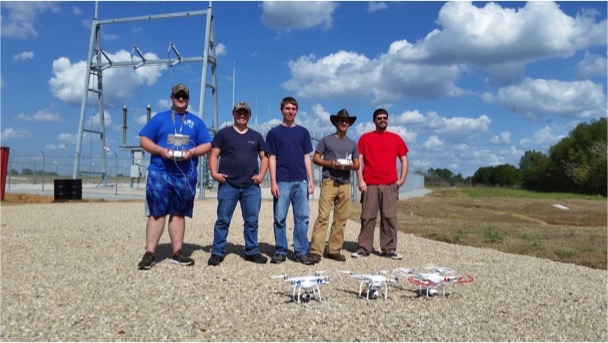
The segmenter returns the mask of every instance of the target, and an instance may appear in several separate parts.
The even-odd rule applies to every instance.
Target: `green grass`
[[[559,200],[568,199],[589,200],[606,201],[606,197],[598,195],[590,195],[566,193],[556,193],[536,192],[527,190],[511,188],[489,187],[462,187],[457,189],[463,193],[472,198],[497,197],[517,198],[540,199],[550,199]]]
[[[531,223],[517,223],[487,222],[465,218],[459,218],[454,220],[438,218],[411,217],[410,208],[416,206],[416,199],[411,199],[399,206],[399,231],[434,240],[455,244],[493,249],[504,252],[532,256],[599,269],[607,269],[608,233],[607,227],[591,227],[564,225],[543,225]],[[472,187],[454,188],[433,189],[433,197],[440,203],[442,199],[463,198],[505,198],[505,201],[521,199],[532,199],[555,200],[573,199],[606,202],[606,197],[559,193],[544,193],[505,188]],[[351,206],[350,220],[359,221],[360,206]]]

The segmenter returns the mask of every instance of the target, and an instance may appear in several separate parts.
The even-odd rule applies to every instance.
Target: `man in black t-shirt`
[[[224,259],[226,253],[225,249],[230,223],[238,201],[240,202],[244,225],[245,259],[257,263],[263,264],[267,262],[267,258],[260,254],[258,248],[258,218],[261,205],[261,190],[259,185],[263,180],[268,168],[268,159],[264,152],[264,140],[261,134],[248,127],[248,122],[251,117],[251,111],[249,105],[244,102],[239,102],[234,107],[232,112],[234,121],[233,126],[223,128],[217,132],[213,139],[211,153],[209,159],[209,166],[211,175],[219,184],[217,195],[218,200],[217,217],[214,227],[214,239],[208,264],[217,267]]]

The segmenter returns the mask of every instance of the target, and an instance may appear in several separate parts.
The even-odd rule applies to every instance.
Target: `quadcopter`
[[[388,294],[388,289],[387,282],[397,282],[398,280],[396,277],[388,278],[384,275],[388,272],[384,271],[379,272],[376,274],[357,274],[351,271],[343,271],[343,273],[347,273],[351,278],[355,279],[360,280],[359,295],[361,299],[364,285],[365,285],[367,290],[366,298],[368,301],[371,297],[373,299],[378,298],[382,289],[384,290],[384,300],[387,300]]]
[[[408,268],[402,268],[394,270],[393,273],[406,277],[408,281],[419,286],[419,290],[420,294],[426,294],[427,298],[430,294],[432,296],[438,294],[437,288],[441,288],[443,297],[446,297],[445,288],[446,284],[456,284],[469,283],[473,282],[473,277],[469,275],[460,275],[462,276],[455,275],[456,271],[450,268],[442,267],[429,267],[424,269],[428,271],[427,273],[421,273],[415,272]]]
[[[308,301],[314,298],[321,302],[321,296],[320,285],[329,283],[329,276],[321,276],[325,271],[317,271],[314,276],[309,276],[293,277],[289,278],[287,274],[272,276],[272,278],[278,278],[283,279],[283,281],[292,285],[293,289],[292,298],[296,303],[300,303],[301,300]],[[317,292],[318,294],[318,298],[314,297]],[[296,295],[296,289],[297,291],[297,298]]]

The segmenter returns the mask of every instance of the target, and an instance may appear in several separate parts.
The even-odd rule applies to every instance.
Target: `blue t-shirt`
[[[308,181],[304,161],[304,154],[310,154],[313,150],[309,132],[307,129],[301,126],[289,127],[278,125],[270,130],[267,135],[265,146],[265,152],[269,155],[276,155],[276,182]]]
[[[264,140],[261,134],[250,128],[243,135],[236,131],[233,126],[229,126],[219,130],[213,139],[212,147],[220,149],[220,158],[218,170],[219,173],[228,175],[226,181],[234,187],[241,188],[246,188],[253,184],[252,176],[259,174],[259,153],[264,151]]]
[[[173,148],[173,145],[168,142],[168,135],[181,134],[189,137],[189,143],[178,148],[188,150],[195,147],[212,141],[205,123],[199,117],[188,112],[184,115],[175,113],[175,123],[172,118],[171,110],[155,114],[150,120],[140,131],[139,135],[148,138],[161,147]],[[189,175],[192,173],[197,173],[198,161],[198,157],[194,157],[186,161],[165,160],[159,155],[155,154],[151,154],[148,170],[152,170],[166,172],[172,174],[184,174]]]

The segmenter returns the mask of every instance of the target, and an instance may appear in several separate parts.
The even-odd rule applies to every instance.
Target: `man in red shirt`
[[[408,172],[407,147],[400,135],[387,131],[388,119],[388,113],[385,109],[379,108],[373,114],[373,119],[375,126],[375,130],[362,135],[358,142],[361,166],[357,171],[357,179],[362,198],[361,227],[358,239],[358,250],[350,256],[354,258],[365,257],[372,253],[375,228],[378,210],[380,211],[380,245],[383,256],[399,260],[403,257],[397,253],[397,212],[399,196],[399,188],[404,184]],[[401,166],[399,177],[397,172],[396,159],[399,159]]]

